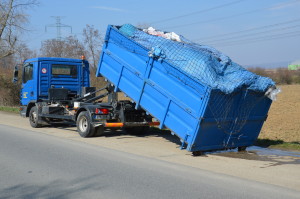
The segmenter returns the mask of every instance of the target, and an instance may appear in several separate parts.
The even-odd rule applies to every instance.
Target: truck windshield
[[[75,65],[67,65],[57,64],[53,64],[52,67],[52,75],[66,75],[74,77],[78,76],[77,75],[77,66]]]

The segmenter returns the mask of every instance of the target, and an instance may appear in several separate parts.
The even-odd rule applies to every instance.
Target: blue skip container
[[[116,91],[121,91],[136,102],[136,108],[143,108],[160,122],[160,128],[168,128],[181,139],[183,148],[193,152],[198,151],[207,151],[252,146],[257,138],[265,120],[272,101],[264,94],[270,87],[274,86],[274,82],[270,79],[253,74],[233,62],[226,56],[212,48],[191,42],[180,36],[175,40],[167,39],[165,35],[152,35],[145,30],[138,29],[131,25],[115,26],[109,25],[107,31],[104,44],[96,76],[105,76],[115,87]]]

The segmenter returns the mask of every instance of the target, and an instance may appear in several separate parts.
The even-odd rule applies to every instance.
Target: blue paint
[[[226,94],[218,89],[205,84],[190,77],[175,67],[166,59],[159,60],[149,57],[149,49],[136,42],[128,36],[131,32],[125,35],[120,32],[116,26],[108,26],[105,45],[104,45],[96,75],[105,77],[140,106],[161,122],[160,128],[167,127],[185,142],[181,147],[185,147],[188,151],[199,151],[214,150],[252,145],[257,138],[267,114],[271,104],[271,100],[264,96],[264,92],[259,92],[242,87],[235,89],[231,94]],[[244,117],[240,117],[241,110],[247,111]],[[216,105],[220,106],[220,111],[215,110]],[[226,102],[223,107],[218,101]]]
[[[32,75],[32,79],[22,83],[21,100],[21,105],[27,105],[31,101],[36,101],[39,99],[48,99],[48,90],[50,87],[59,88],[63,87],[69,89],[70,93],[74,95],[81,95],[81,87],[90,87],[89,66],[88,61],[83,61],[79,59],[58,58],[46,57],[37,58],[29,59],[24,62],[24,66],[29,64],[33,66]],[[66,65],[70,66],[73,70],[77,71],[75,75],[51,74],[53,73],[52,67],[56,65]],[[24,68],[23,71],[24,74]]]

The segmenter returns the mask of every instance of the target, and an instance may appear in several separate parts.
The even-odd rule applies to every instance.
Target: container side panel
[[[139,98],[141,90],[141,88],[143,84],[143,80],[138,76],[131,71],[124,67],[122,75],[119,82],[119,88],[123,91],[134,100],[137,101]]]
[[[264,122],[267,117],[267,114],[271,104],[271,100],[265,97],[263,93],[258,93],[244,90],[229,96],[216,91],[213,92],[209,100],[209,104],[204,115],[204,118],[201,122],[199,131],[194,141],[194,148],[191,150],[212,150],[228,148],[233,148],[241,146],[248,146],[253,145],[258,136]],[[220,106],[219,108],[215,108],[214,106]]]
[[[172,102],[171,103],[165,119],[165,125],[174,131],[179,137],[183,139],[187,138],[188,139],[184,141],[189,145],[190,145],[193,137],[196,132],[196,130],[198,123],[198,119],[194,117],[183,109],[183,108],[178,106],[176,103]]]
[[[204,112],[206,102],[204,99],[207,95],[207,87],[202,85],[195,81],[186,77],[176,69],[172,68],[166,61],[161,62],[148,57],[148,50],[142,47],[120,33],[113,28],[107,30],[106,40],[97,71],[97,76],[103,75],[119,89],[140,105],[144,109],[159,120],[161,123],[161,127],[168,127],[182,139],[187,138],[186,143],[191,144],[196,132],[198,128],[199,120]],[[176,75],[184,76],[184,78],[178,78]],[[193,85],[186,84],[193,81]],[[190,80],[185,82],[185,78]]]
[[[174,67],[166,60],[154,60],[148,57],[148,50],[127,37],[121,34],[115,27],[109,26],[103,51],[97,72],[97,76],[103,75],[119,89],[125,93],[139,105],[161,122],[161,127],[168,127],[183,140],[188,144],[187,148],[189,151],[206,150],[215,150],[234,147],[251,145],[257,137],[268,112],[271,102],[261,93],[256,93],[241,89],[237,92],[226,95],[218,90],[213,90],[197,81],[182,73]]]
[[[127,62],[125,63],[129,66],[136,66],[134,67],[136,71],[137,72],[141,74],[144,74],[146,70],[147,62],[149,58],[144,56],[138,55],[140,54],[135,53],[135,50],[130,51],[117,45],[113,42],[110,41],[109,46],[109,51],[113,54],[117,56],[119,60],[122,60],[122,62]]]
[[[169,95],[176,99],[178,104],[179,102],[181,106],[182,106],[188,111],[196,117],[198,116],[196,116],[199,112],[200,108],[202,108],[203,104],[204,95],[204,91],[202,90],[197,91],[191,88],[187,85],[180,81],[175,77],[169,74],[167,70],[163,67],[161,63],[157,62],[154,62],[152,70],[149,79],[153,82],[161,87],[161,89],[169,93]]]
[[[121,70],[121,64],[116,61],[117,60],[112,59],[109,55],[105,54],[103,54],[103,60],[101,66],[101,72],[103,76],[104,76],[112,82],[114,82],[112,83],[118,82],[119,73]]]
[[[143,95],[140,102],[142,106],[145,110],[149,110],[149,112],[159,120],[161,121],[164,120],[164,119],[167,109],[169,101],[168,97],[165,95],[164,95],[158,90],[148,84],[145,85],[145,86]]]

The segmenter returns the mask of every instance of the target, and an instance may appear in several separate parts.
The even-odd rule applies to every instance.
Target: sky
[[[63,0],[40,0],[38,6],[27,11],[30,22],[27,27],[30,31],[22,38],[29,48],[39,50],[43,40],[57,38],[57,29],[54,27],[56,23],[56,17],[59,16],[62,24],[72,27],[72,33],[70,28],[61,28],[61,36],[64,37],[71,35],[76,35],[80,40],[82,37],[82,31],[86,24],[93,25],[104,36],[106,31],[107,25],[120,25],[128,23],[135,25],[142,24],[150,26],[163,31],[172,32],[182,35],[188,39],[203,45],[208,45],[213,47],[227,55],[234,61],[243,66],[258,66],[273,67],[286,66],[290,63],[300,60],[300,0],[180,0]]]

